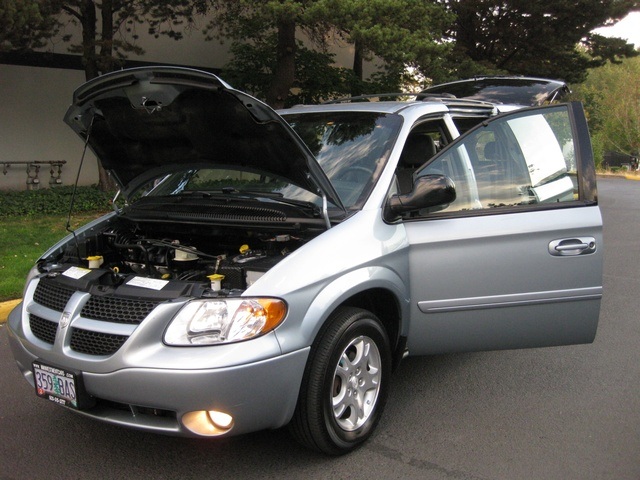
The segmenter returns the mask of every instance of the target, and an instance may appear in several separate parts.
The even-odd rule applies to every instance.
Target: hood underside
[[[65,115],[65,122],[84,139],[89,136],[88,143],[106,170],[110,172],[126,194],[158,175],[204,165],[222,168],[226,166],[279,177],[327,199],[337,205],[341,205],[334,189],[309,150],[283,119],[267,105],[242,92],[235,90],[213,74],[194,70],[170,67],[151,67],[120,71],[99,77],[83,85],[74,92],[73,103]]]

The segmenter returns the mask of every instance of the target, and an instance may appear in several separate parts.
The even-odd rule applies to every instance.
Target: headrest
[[[432,137],[425,133],[419,134],[410,134],[405,145],[400,158],[400,165],[407,168],[414,168],[423,164],[436,153],[435,143]]]

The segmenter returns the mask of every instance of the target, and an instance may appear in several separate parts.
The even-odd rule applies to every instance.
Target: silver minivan
[[[301,106],[278,112],[208,73],[170,67],[152,67],[122,71],[100,77],[78,88],[64,120],[93,151],[121,188],[111,213],[75,231],[46,252],[30,272],[22,302],[9,316],[9,340],[17,365],[38,395],[85,416],[120,425],[165,434],[202,437],[223,436],[287,426],[304,445],[331,454],[348,453],[371,436],[383,412],[393,370],[405,356],[590,343],[596,334],[602,291],[602,228],[588,128],[580,103],[525,107],[432,95],[408,101],[345,101],[327,105]]]

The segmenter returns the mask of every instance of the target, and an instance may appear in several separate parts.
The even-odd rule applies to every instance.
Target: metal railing
[[[2,166],[2,173],[6,176],[11,167],[17,165],[22,166],[26,166],[26,175],[27,173],[26,184],[28,190],[35,190],[40,188],[40,180],[39,176],[41,168],[45,168],[49,167],[49,173],[50,177],[48,182],[50,187],[62,185],[62,180],[61,176],[62,172],[62,167],[67,163],[66,160],[51,160],[47,161],[0,161],[0,165]]]

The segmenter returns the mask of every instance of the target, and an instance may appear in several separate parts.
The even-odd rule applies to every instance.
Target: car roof
[[[373,112],[391,114],[398,114],[405,110],[421,109],[428,113],[454,113],[493,112],[496,106],[488,102],[464,99],[456,99],[440,96],[426,96],[422,94],[396,94],[377,94],[344,98],[321,104],[309,105],[297,105],[287,109],[279,110],[279,114],[290,114],[345,111],[359,112]],[[390,95],[416,97],[416,100],[398,101],[376,100]]]
[[[283,114],[336,111],[364,111],[384,113],[399,113],[404,110],[417,107],[429,110],[434,113],[442,112],[457,113],[473,113],[495,111],[503,111],[524,106],[533,106],[558,101],[571,91],[564,81],[543,78],[512,75],[503,76],[480,76],[432,86],[418,93],[379,93],[340,98],[316,105],[299,105],[277,112]],[[397,98],[409,98],[403,101]]]

